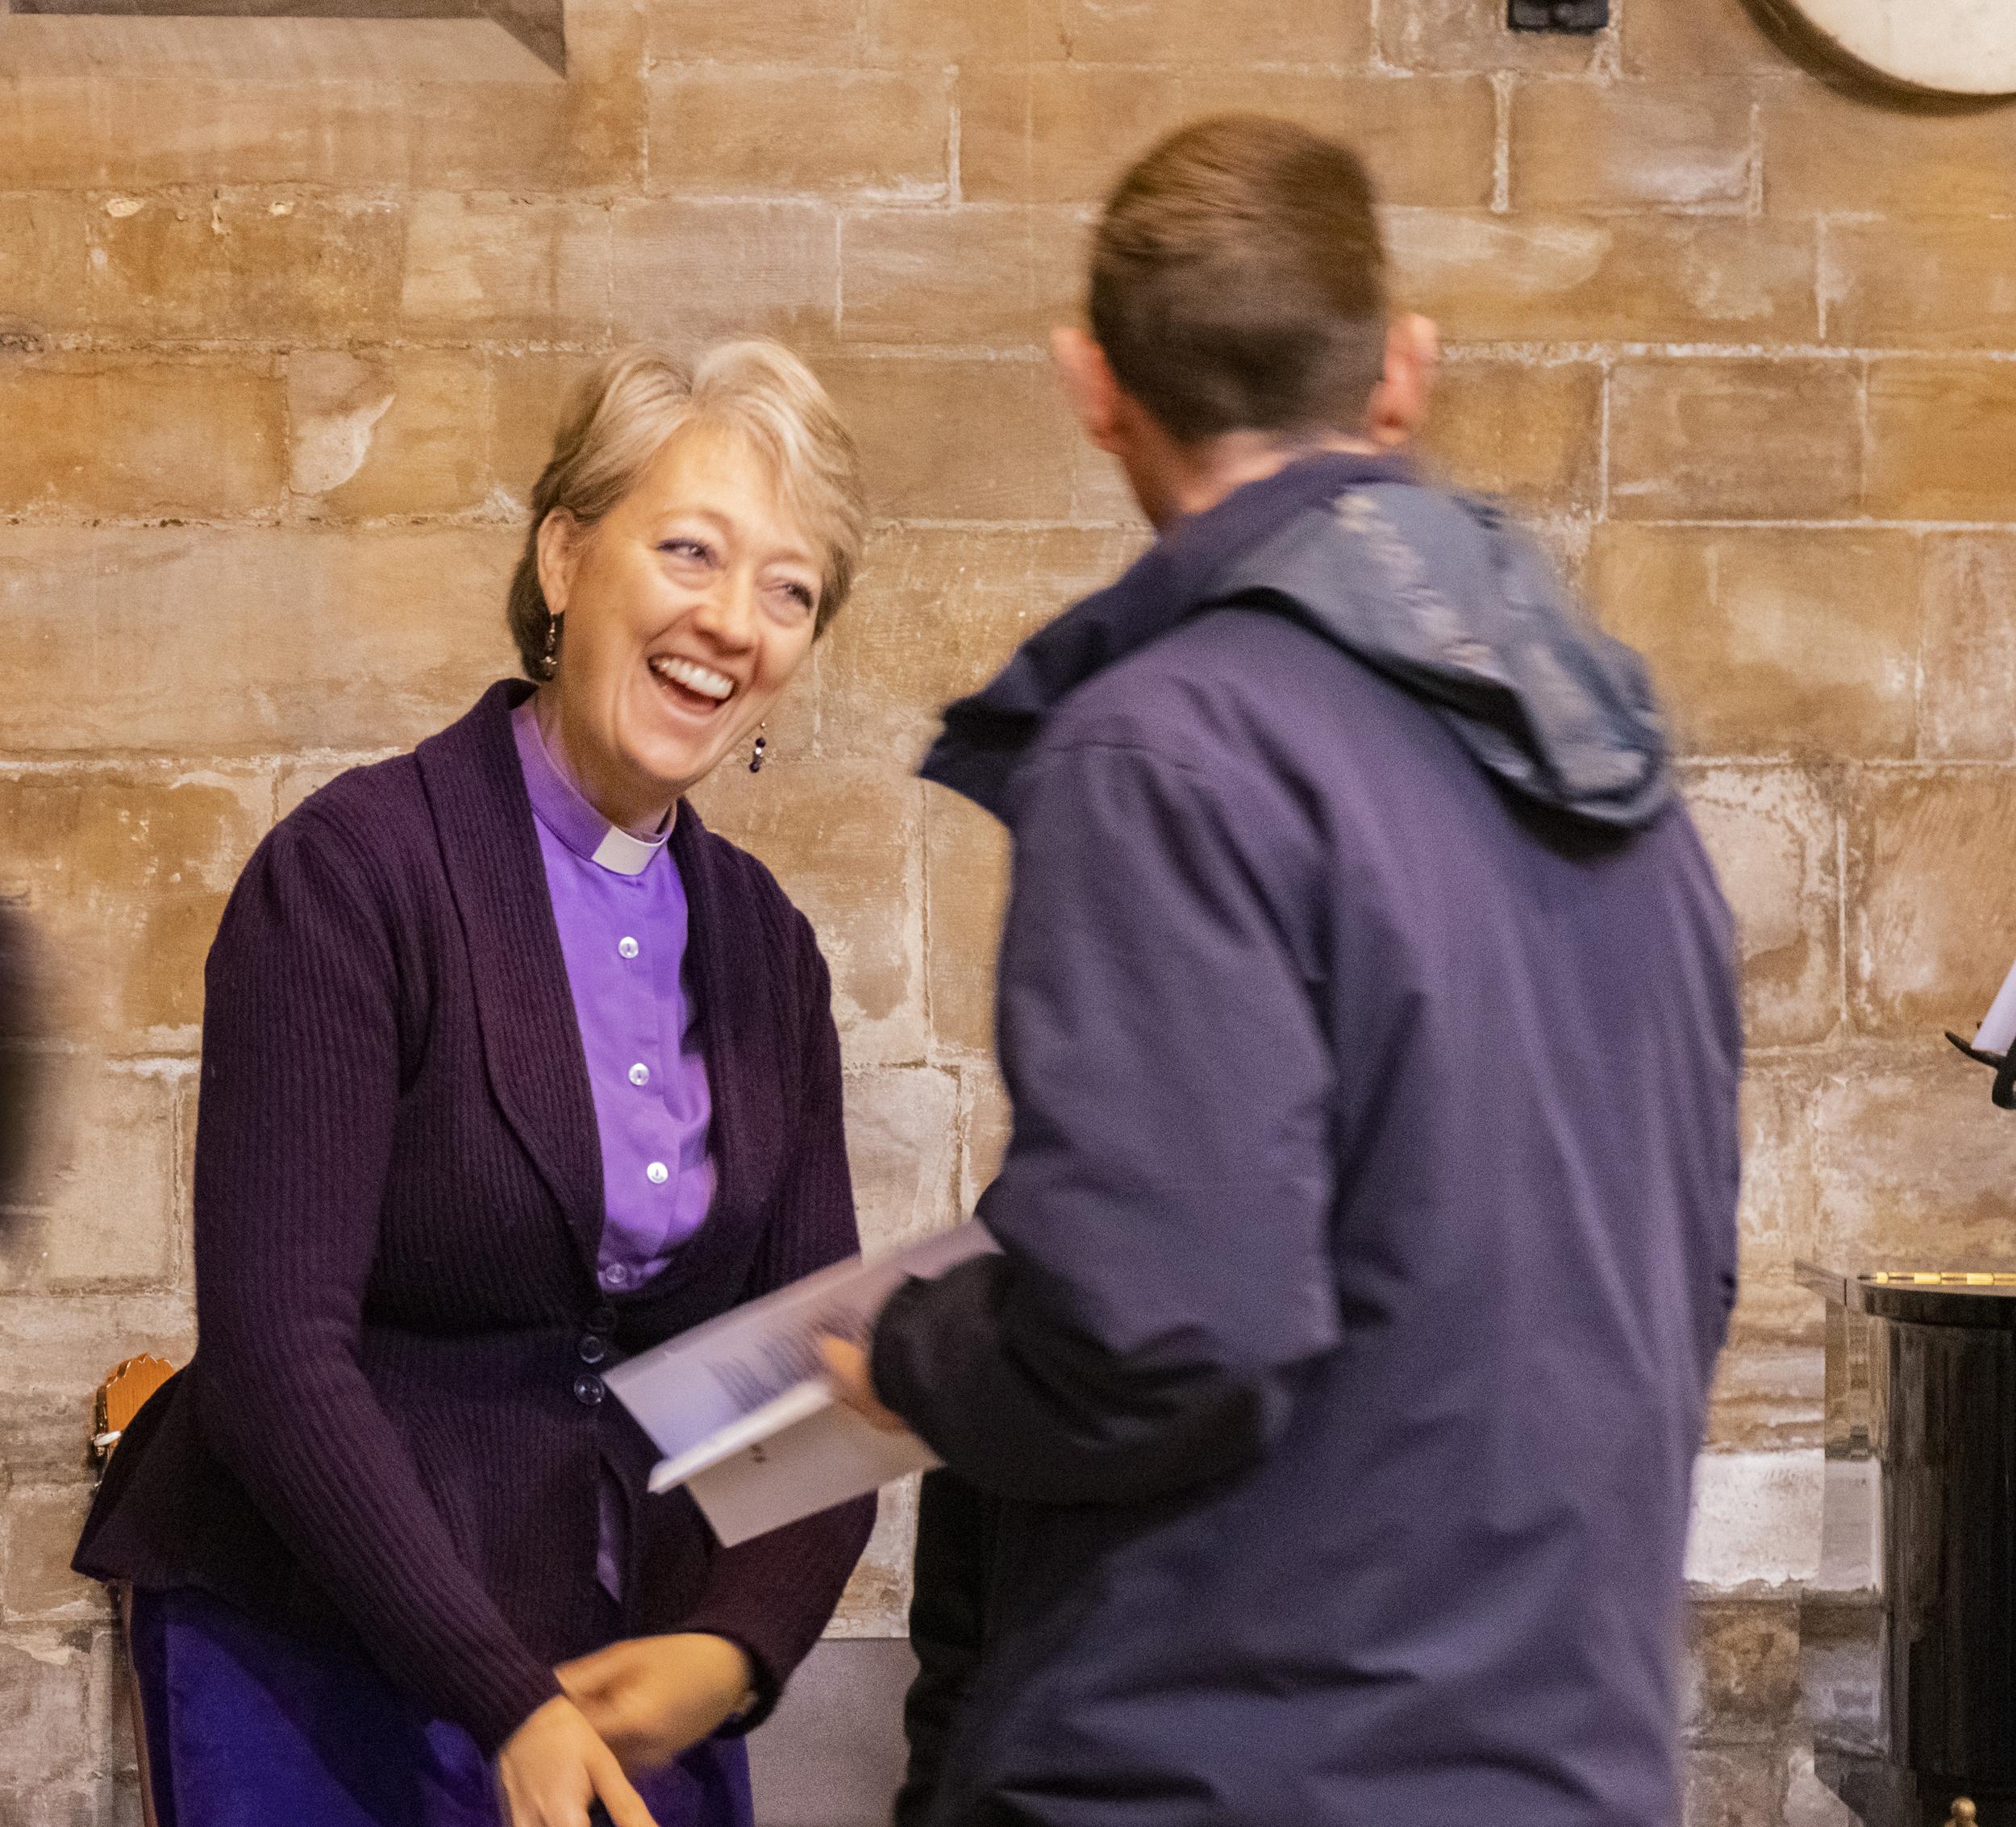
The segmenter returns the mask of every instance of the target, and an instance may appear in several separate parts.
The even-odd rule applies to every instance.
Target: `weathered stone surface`
[[[619,202],[611,211],[612,258],[611,307],[614,341],[659,340],[689,358],[706,343],[758,334],[775,336],[799,349],[831,340],[838,291],[835,215],[827,204],[796,201],[727,202],[681,198]]]
[[[1820,289],[1831,340],[1847,346],[1936,349],[2008,349],[2016,339],[2016,293],[2008,277],[2016,264],[2016,223],[1942,218],[1909,221],[1885,218],[1826,223],[1821,231]]]
[[[914,762],[938,730],[943,706],[983,685],[1023,640],[1080,597],[1110,581],[1133,556],[1139,540],[1118,531],[919,529],[880,532],[871,543],[856,596],[835,623],[820,654],[819,752],[823,755]]]
[[[1626,10],[1622,23],[1621,43],[1623,65],[1629,75],[1653,77],[1733,77],[1758,70],[1789,70],[1789,60],[1764,31],[1746,0],[1688,0],[1685,5],[1642,5]]]
[[[990,1063],[968,1063],[960,1069],[961,1170],[960,1210],[970,1214],[981,1195],[1000,1171],[1012,1130],[1012,1113],[1006,1088],[995,1067]]]
[[[948,65],[1037,61],[1072,55],[1086,58],[1093,53],[1069,45],[1068,25],[1060,16],[1057,0],[992,0],[985,6],[946,6],[939,0],[866,0],[864,57],[868,61],[942,68]]]
[[[1786,1779],[1781,1754],[1775,1747],[1693,1748],[1685,1754],[1683,1827],[1755,1827],[1778,1820]]]
[[[998,822],[968,802],[942,790],[934,790],[927,809],[927,920],[931,937],[930,978],[932,1034],[939,1047],[977,1056],[992,1051],[996,959],[1008,880],[1009,847],[1006,832]]]
[[[1868,509],[1879,518],[1988,521],[2016,519],[2016,482],[2006,459],[2016,434],[2016,368],[2005,363],[1935,360],[1881,360],[1871,364],[1868,383]]]
[[[656,62],[717,60],[768,66],[797,64],[831,66],[850,63],[860,55],[867,0],[773,0],[762,6],[721,6],[717,0],[657,0],[646,10],[650,56]]]
[[[473,336],[578,343],[595,341],[607,331],[610,313],[610,211],[593,203],[488,194],[429,193],[414,198],[406,210],[398,314],[410,334],[460,343]],[[626,323],[624,335],[645,335],[644,327]]]
[[[879,1494],[877,1518],[868,1546],[849,1581],[827,1633],[837,1638],[885,1638],[906,1635],[912,1581],[912,1552],[917,1513],[917,1479],[910,1479],[884,1488]]]
[[[81,200],[57,193],[0,196],[0,338],[37,339],[82,329],[88,317],[85,208]]]
[[[101,1748],[91,1743],[85,1730],[90,1663],[89,1630],[40,1626],[0,1634],[0,1719],[7,1721],[0,1750],[0,1818],[31,1824],[85,1827],[89,1810],[77,1804],[77,1779],[101,1768]]]
[[[99,331],[148,340],[292,339],[367,335],[389,331],[398,304],[404,231],[399,209],[389,201],[331,199],[309,194],[280,196],[191,191],[107,201],[90,214],[90,310]]]
[[[1772,1742],[1793,1722],[1799,1692],[1800,1613],[1797,1596],[1697,1602],[1689,1608],[1687,1682],[1682,1721],[1690,1735],[1710,1734],[1718,1744]]]
[[[93,1492],[88,1485],[18,1488],[9,1493],[6,1509],[4,1611],[10,1624],[28,1620],[45,1624],[98,1617],[106,1603],[102,1588],[71,1572],[69,1565]]]
[[[173,1281],[177,1264],[179,1161],[176,1140],[177,1080],[162,1070],[119,1068],[99,1059],[65,1055],[45,1063],[35,1139],[20,1194],[20,1216],[0,1230],[0,1285],[55,1289],[159,1286]]]
[[[875,1068],[850,1074],[847,1084],[848,1144],[864,1251],[874,1254],[898,1249],[948,1226],[954,1220],[958,1147],[958,1083],[951,1073],[931,1066]]]
[[[1842,1021],[1839,984],[1840,945],[1837,813],[1822,785],[1810,776],[1782,770],[1725,767],[1689,772],[1686,782],[1687,799],[1736,915],[1747,1037],[1752,1047],[1811,1044],[1828,1038]]]
[[[2016,595],[2016,543],[2007,533],[1938,536],[1926,543],[1919,750],[1924,757],[1998,760],[2016,758],[2016,627],[2007,610]]]
[[[375,533],[186,527],[115,530],[0,526],[0,610],[10,635],[11,664],[0,669],[0,726],[13,750],[83,756],[111,751],[211,755],[404,747],[458,715],[492,679],[517,669],[502,621],[506,583],[520,540],[514,531],[396,530]]]
[[[1709,360],[1621,362],[1611,377],[1609,501],[1613,516],[1623,519],[1822,519],[1855,514],[1860,501],[1861,408],[1860,372],[1850,362]]]
[[[57,1033],[127,1050],[185,1051],[194,1046],[202,1006],[202,964],[230,886],[267,824],[270,794],[261,778],[211,772],[184,776],[97,772],[0,775],[0,825],[10,839],[0,859],[0,892],[19,897],[43,939]]]
[[[735,195],[837,194],[923,199],[945,196],[949,183],[951,92],[947,75],[938,70],[900,71],[760,69],[731,65],[664,65],[652,73],[650,93],[650,186],[656,190],[709,189]]]
[[[1593,507],[1601,491],[1603,378],[1600,369],[1589,364],[1535,364],[1465,358],[1452,361],[1441,371],[1435,407],[1422,440],[1427,452],[1443,464],[1458,485],[1506,495],[1529,510],[1581,511]]]
[[[971,206],[953,211],[893,209],[851,211],[841,223],[840,332],[852,343],[967,345],[1014,348],[1043,344],[1052,326],[1070,320],[1081,306],[1088,231],[1081,210],[1010,206]]]
[[[0,510],[50,510],[117,517],[192,514],[242,515],[269,511],[278,506],[285,471],[282,391],[270,364],[77,356],[23,360],[0,356],[0,424],[35,427],[35,436],[0,438]]]
[[[1405,305],[1435,318],[1452,341],[1804,342],[1817,335],[1814,233],[1810,223],[1698,215],[1516,214],[1402,209],[1387,211],[1385,220],[1397,295]]]
[[[1068,56],[1083,63],[1203,65],[1273,64],[1356,69],[1364,65],[1372,38],[1368,0],[1336,0],[1336,3],[1313,7],[1297,0],[1245,0],[1230,6],[1206,0],[1062,0],[1062,33]],[[914,9],[926,0],[902,0],[904,5]]]
[[[814,926],[833,973],[835,1013],[851,1063],[861,1064],[921,1061],[926,1051],[923,930],[921,784],[892,769],[871,763],[814,763],[795,755],[781,756],[757,776],[733,764],[719,769],[694,797],[710,824],[763,859]]]
[[[1915,748],[1920,655],[1920,550],[1914,538],[1898,533],[1806,530],[1649,527],[1618,524],[1598,528],[1592,543],[1588,585],[1610,631],[1644,653],[1687,748],[1707,755],[1909,757]]]
[[[1773,213],[1810,215],[1851,208],[1854,213],[1892,216],[1947,215],[1977,219],[2009,213],[2016,163],[2016,114],[2001,107],[1954,113],[1875,104],[1866,90],[1799,79],[1764,85],[1758,94],[1765,208]]]
[[[1515,209],[1740,206],[1749,196],[1752,165],[1750,98],[1743,88],[1720,81],[1665,83],[1530,82],[1514,94],[1510,131],[1510,194]]]
[[[1497,0],[1381,0],[1378,10],[1378,48],[1384,63],[1419,70],[1493,72],[1512,69],[1572,74],[1588,71],[1607,51],[1614,34],[1577,35],[1510,32],[1506,27],[1506,7]]]
[[[1851,1013],[1864,1033],[1905,1038],[1935,1037],[1943,1027],[1971,1034],[1985,1012],[2016,951],[2016,910],[2003,889],[1999,859],[2016,840],[2016,793],[2006,769],[1918,772],[1865,776],[1850,801],[1847,831],[1848,978]]]
[[[489,429],[488,376],[454,356],[418,354],[375,356],[332,352],[295,354],[287,364],[290,489],[321,514],[346,518],[383,518],[445,515],[477,508],[486,497]]]

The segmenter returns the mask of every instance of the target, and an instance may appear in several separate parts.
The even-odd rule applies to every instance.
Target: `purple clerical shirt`
[[[644,841],[614,826],[588,802],[548,753],[530,698],[513,714],[514,733],[532,809],[553,911],[585,1057],[601,1147],[605,1208],[597,1267],[602,1289],[618,1296],[656,1276],[705,1221],[714,1192],[715,1172],[709,1147],[710,1100],[705,1059],[696,1044],[681,974],[688,936],[688,901],[664,834]],[[623,1533],[620,1487],[606,1467],[602,1483],[599,1578],[611,1596],[619,1596]]]

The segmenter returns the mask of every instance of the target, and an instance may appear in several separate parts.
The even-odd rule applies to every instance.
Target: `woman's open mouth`
[[[691,659],[676,655],[656,655],[648,661],[649,668],[664,695],[677,707],[693,714],[705,716],[719,710],[735,693],[735,683],[726,676]]]

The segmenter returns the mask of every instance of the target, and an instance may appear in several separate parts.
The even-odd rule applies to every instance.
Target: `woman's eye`
[[[711,557],[710,549],[702,541],[687,539],[677,539],[661,542],[659,550],[689,560],[704,563]]]
[[[815,608],[816,595],[810,587],[798,582],[789,582],[784,585],[785,591],[806,610],[810,611]]]

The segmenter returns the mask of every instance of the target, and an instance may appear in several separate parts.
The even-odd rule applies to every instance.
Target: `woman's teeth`
[[[689,660],[676,656],[656,656],[649,660],[651,669],[659,676],[698,694],[719,701],[725,701],[735,690],[733,681],[722,674]]]

